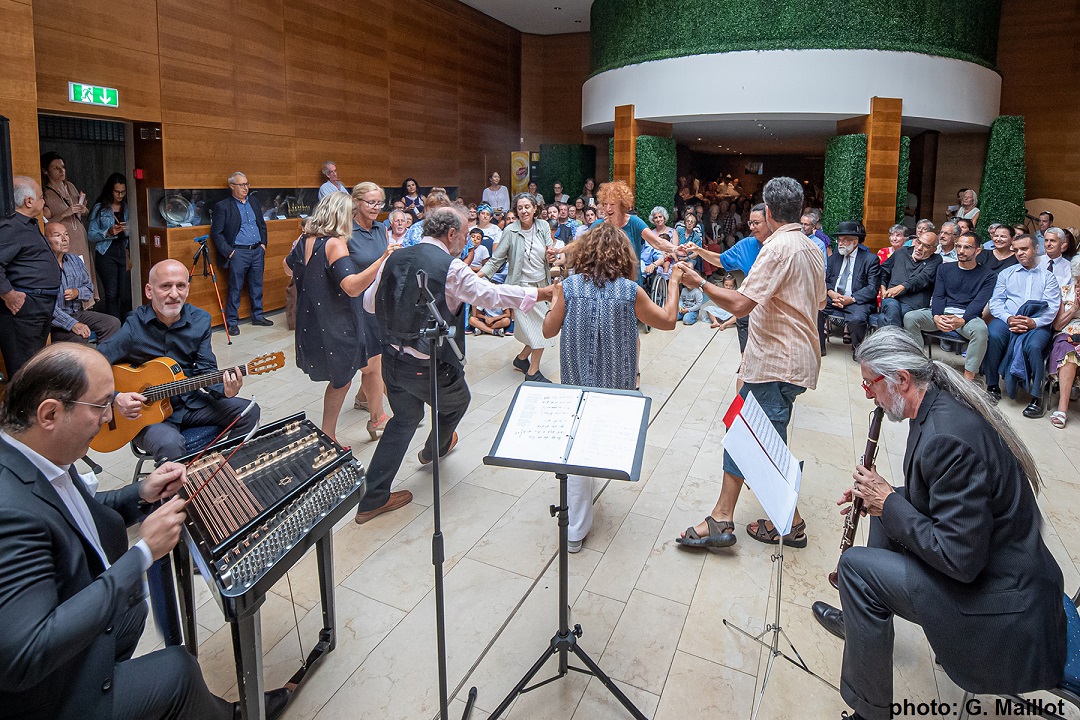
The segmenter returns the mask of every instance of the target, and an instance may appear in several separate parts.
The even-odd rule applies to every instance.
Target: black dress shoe
[[[291,698],[292,691],[286,688],[280,688],[275,690],[264,692],[265,713],[267,720],[275,720],[280,717]],[[242,714],[240,703],[234,703],[234,720],[241,720]]]
[[[819,601],[813,603],[812,608],[815,618],[825,629],[835,636],[841,639],[845,639],[842,611],[826,603]]]
[[[1043,417],[1045,414],[1045,408],[1041,398],[1033,398],[1030,404],[1024,409],[1023,414],[1026,417],[1034,419]]]
[[[274,325],[273,321],[270,320],[264,317],[252,319],[251,324],[255,326],[269,327]]]
[[[228,328],[228,334],[231,336],[239,336],[240,332],[239,328],[235,325],[229,325]]]
[[[993,386],[988,386],[986,391],[989,397],[991,403],[996,405],[1001,399],[1002,395],[999,387],[995,385]]]

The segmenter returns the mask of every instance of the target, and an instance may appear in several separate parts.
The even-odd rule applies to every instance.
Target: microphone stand
[[[431,420],[431,436],[434,440],[434,447],[430,448],[432,460],[433,512],[432,560],[435,570],[434,576],[439,686],[440,719],[448,719],[448,697],[446,657],[444,586],[444,540],[441,527],[440,464],[438,441],[439,433],[437,365],[438,349],[446,343],[463,364],[464,356],[455,343],[445,341],[456,336],[456,327],[451,327],[438,310],[435,297],[428,287],[428,274],[421,270],[416,275],[420,294],[417,304],[426,304],[430,315],[429,324],[420,331],[420,336],[428,340]],[[470,690],[462,720],[469,718],[476,700],[477,692],[475,687]]]

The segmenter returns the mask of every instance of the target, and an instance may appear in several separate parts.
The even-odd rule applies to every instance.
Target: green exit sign
[[[118,93],[117,89],[79,83],[69,82],[69,102],[108,107],[118,107]]]

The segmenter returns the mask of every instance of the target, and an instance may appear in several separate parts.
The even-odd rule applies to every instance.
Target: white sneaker
[[[578,540],[576,541],[568,541],[568,552],[574,554],[580,552],[583,546],[583,540]]]

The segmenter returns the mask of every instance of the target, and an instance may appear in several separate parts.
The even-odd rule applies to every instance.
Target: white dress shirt
[[[854,266],[856,257],[857,249],[845,257],[842,264],[834,291],[846,297],[851,297],[851,290],[854,274]],[[841,288],[840,284],[844,277],[845,269],[849,272],[845,286]]]
[[[45,477],[55,490],[75,521],[82,535],[96,551],[106,570],[111,565],[102,546],[97,528],[85,499],[74,485],[73,479],[70,473],[72,465],[58,466],[26,445],[0,429],[0,437],[25,456]],[[97,492],[98,480],[93,472],[85,474],[76,473],[92,496]],[[136,545],[143,554],[143,571],[149,568],[153,561],[152,554],[144,540],[140,540]]]
[[[1051,260],[1048,256],[1043,256],[1039,258],[1039,263],[1046,267],[1051,271],[1057,280],[1060,287],[1063,290],[1070,287],[1074,284],[1073,274],[1070,260],[1062,256],[1056,258]]]
[[[1034,268],[1028,269],[1018,263],[999,272],[994,292],[988,305],[993,316],[1007,323],[1009,316],[1014,316],[1022,305],[1030,300],[1047,302],[1047,309],[1033,319],[1037,327],[1045,327],[1051,324],[1061,305],[1061,289],[1053,273],[1047,269],[1045,261],[1042,258]]]

